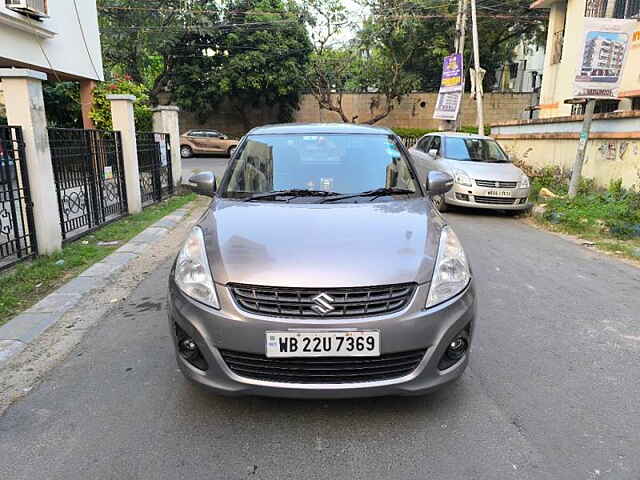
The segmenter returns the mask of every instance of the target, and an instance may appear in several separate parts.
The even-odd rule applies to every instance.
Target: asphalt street
[[[53,369],[39,386],[0,417],[0,479],[165,479],[188,478],[227,479],[447,479],[640,479],[640,409],[640,326],[638,322],[640,269],[535,229],[522,221],[497,214],[459,212],[446,215],[464,243],[473,265],[479,296],[479,313],[470,368],[455,385],[426,397],[315,401],[217,397],[189,384],[177,370],[164,309],[169,262],[149,274],[125,303],[118,306],[92,329],[67,360]]]
[[[215,156],[211,157],[199,156],[188,158],[182,158],[183,174],[183,183],[188,183],[189,177],[195,173],[206,171],[210,171],[214,173],[218,179],[221,179],[230,157],[222,156]]]

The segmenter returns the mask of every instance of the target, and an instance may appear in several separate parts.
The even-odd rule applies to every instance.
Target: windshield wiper
[[[385,187],[372,190],[366,191],[354,194],[343,195],[333,196],[330,198],[325,199],[320,202],[321,203],[336,201],[345,199],[361,197],[372,197],[371,201],[378,197],[382,196],[393,195],[405,195],[414,194],[416,191],[401,188],[391,187]]]
[[[244,200],[247,202],[261,199],[265,199],[280,196],[299,197],[303,197],[320,196],[324,197],[332,195],[339,195],[338,193],[329,191],[319,190],[297,189],[289,189],[287,190],[282,190],[263,193],[253,195]]]

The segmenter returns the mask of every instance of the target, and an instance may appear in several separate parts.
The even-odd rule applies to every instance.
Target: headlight
[[[462,246],[457,236],[450,227],[445,226],[442,231],[432,280],[426,304],[427,308],[432,307],[445,301],[461,292],[469,283],[471,276],[468,262]]]
[[[174,278],[177,285],[184,294],[202,303],[218,309],[219,304],[205,249],[204,238],[201,228],[196,226],[192,229],[177,258]]]
[[[470,177],[464,171],[460,170],[456,170],[455,173],[455,183],[456,183],[463,186],[467,186],[471,187],[472,185],[472,181]]]
[[[530,188],[530,182],[528,176],[523,173],[521,176],[521,178],[518,185],[518,188]]]

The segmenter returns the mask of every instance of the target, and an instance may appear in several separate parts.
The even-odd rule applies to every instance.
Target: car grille
[[[475,180],[477,186],[485,187],[490,188],[503,188],[507,189],[516,188],[518,182],[503,181],[481,180]]]
[[[379,357],[336,357],[314,358],[268,358],[263,355],[243,353],[226,350],[220,350],[221,355],[231,371],[240,376],[253,379],[286,383],[300,383],[313,384],[326,383],[351,383],[377,381],[399,378],[409,374],[415,370],[425,355],[426,349],[383,355]]]
[[[513,205],[517,199],[511,198],[496,197],[482,196],[473,196],[476,203],[484,204],[507,205]]]
[[[248,312],[273,316],[314,318],[371,316],[392,313],[402,310],[410,301],[415,290],[414,283],[383,286],[348,288],[308,289],[257,286],[234,284],[230,285],[231,291],[236,302],[241,309]],[[335,309],[324,314],[317,312],[312,308],[318,304],[312,300],[323,292],[332,298],[331,306]]]

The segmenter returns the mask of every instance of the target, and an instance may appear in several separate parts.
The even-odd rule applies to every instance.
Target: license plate
[[[487,193],[488,196],[499,197],[512,197],[513,192],[510,190],[489,190]]]
[[[380,355],[380,331],[327,332],[275,332],[266,332],[266,354],[267,358],[290,357],[336,357],[340,356],[355,357],[374,357]]]

